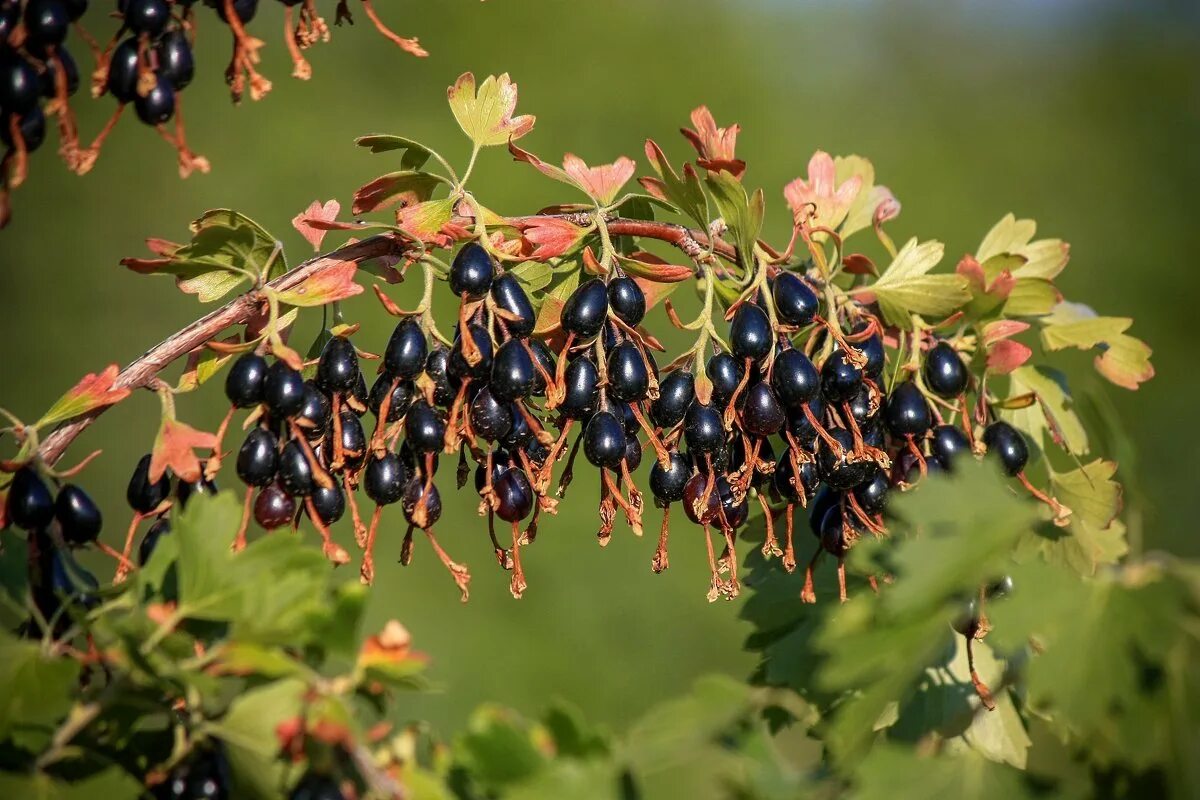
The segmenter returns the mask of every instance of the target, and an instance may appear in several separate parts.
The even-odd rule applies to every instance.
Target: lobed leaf
[[[447,93],[452,112],[459,125],[477,147],[500,145],[522,137],[534,127],[535,118],[531,115],[514,116],[518,98],[518,89],[506,72],[498,77],[489,75],[477,88],[474,74],[467,72],[461,75]]]

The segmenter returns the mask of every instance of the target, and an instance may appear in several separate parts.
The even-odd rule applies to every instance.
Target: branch
[[[246,323],[259,309],[263,293],[255,288],[171,335],[125,367],[114,382],[112,389],[136,389],[149,387],[159,373],[176,360],[212,340],[228,327]],[[313,276],[349,261],[359,263],[380,257],[402,255],[408,248],[400,238],[392,234],[380,234],[312,258],[266,285],[277,292],[291,289]],[[736,262],[736,249],[720,239],[710,240],[707,234],[671,223],[614,218],[606,223],[611,234],[657,239],[675,246],[692,259],[701,258],[708,250],[710,242],[715,253]],[[111,406],[102,406],[63,424],[46,438],[38,450],[45,463],[53,465],[80,434]],[[510,218],[511,224],[524,223],[547,217],[568,218],[572,215],[542,215]]]

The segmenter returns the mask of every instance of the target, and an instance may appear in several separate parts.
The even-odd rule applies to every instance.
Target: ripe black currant
[[[28,0],[24,14],[24,24],[31,41],[41,46],[61,44],[65,39],[69,28],[70,18],[66,5],[60,0]]]
[[[304,386],[304,402],[300,411],[295,415],[295,419],[306,432],[306,437],[311,441],[317,441],[322,437],[330,419],[331,411],[331,404],[329,398],[311,381],[305,381]]]
[[[294,519],[297,505],[295,500],[278,481],[269,484],[261,489],[255,498],[253,510],[254,518],[258,525],[268,530],[273,530],[287,525]]]
[[[346,467],[353,471],[357,469],[365,460],[367,453],[367,443],[365,431],[359,417],[351,411],[343,409],[339,416],[341,432],[341,446]]]
[[[783,409],[770,386],[764,381],[758,381],[747,390],[745,404],[742,410],[742,423],[745,431],[756,436],[769,436],[778,432],[784,426],[785,416]]]
[[[138,564],[143,567],[149,560],[158,542],[162,536],[171,533],[170,521],[166,519],[158,519],[144,534],[138,548]]]
[[[939,425],[933,429],[930,441],[930,448],[932,455],[936,457],[949,469],[953,469],[955,460],[963,456],[969,456],[971,452],[970,443],[962,430],[952,425]]]
[[[480,355],[478,362],[473,365],[468,362],[463,352],[463,347],[460,336],[456,336],[448,364],[448,374],[459,379],[469,377],[480,380],[485,379],[489,376],[491,370],[493,355],[493,349],[491,337],[483,326],[476,324],[471,324],[467,329]]]
[[[632,473],[640,466],[643,452],[640,442],[636,435],[627,434],[626,441],[626,447],[624,457],[628,470]]]
[[[723,521],[730,529],[735,529],[744,524],[748,517],[749,511],[749,505],[744,496],[740,503],[737,502],[730,483],[725,476],[721,475],[717,477],[714,493],[718,495],[720,502]]]
[[[43,97],[52,98],[57,95],[57,82],[58,62],[61,61],[65,79],[68,96],[74,95],[78,89],[80,77],[78,67],[71,53],[64,46],[59,46],[55,51],[58,61],[48,57],[44,59],[45,69],[40,76],[41,93]]]
[[[191,47],[183,30],[171,30],[164,34],[155,47],[158,58],[158,74],[167,79],[178,92],[189,86],[194,76],[194,59]]]
[[[497,306],[515,317],[513,318],[503,317],[503,323],[512,337],[523,338],[532,334],[536,320],[536,315],[532,305],[520,282],[512,275],[507,273],[496,278],[491,287],[491,295]]]
[[[386,422],[390,423],[399,420],[405,415],[412,400],[415,388],[412,382],[408,380],[398,380],[392,375],[385,371],[378,376],[371,388],[367,405],[371,412],[377,416],[380,412],[384,398],[390,396]]]
[[[822,548],[827,552],[838,558],[844,557],[849,548],[846,538],[845,523],[846,519],[840,505],[834,505],[825,512],[820,524],[820,540]]]
[[[595,364],[587,358],[581,356],[568,364],[564,373],[565,395],[560,407],[563,414],[571,419],[583,419],[595,410],[599,397],[599,375]]]
[[[620,419],[610,411],[600,411],[593,415],[587,424],[584,434],[583,445],[585,456],[593,466],[613,469],[618,468],[624,455],[626,447],[626,436],[624,426]]]
[[[850,489],[866,480],[870,475],[873,468],[873,462],[853,459],[854,438],[850,432],[841,428],[833,428],[828,431],[831,437],[838,442],[842,450],[840,458],[836,457],[834,451],[824,439],[819,442],[817,450],[817,459],[818,469],[822,479],[833,489],[841,491]]]
[[[770,321],[765,311],[754,303],[744,302],[737,309],[731,322],[730,339],[733,354],[738,360],[750,359],[757,361],[765,356],[770,352],[775,340]]]
[[[802,498],[810,501],[819,483],[819,476],[815,461],[803,461],[799,463],[799,469],[798,474],[793,467],[792,460],[789,452],[785,451],[780,457],[772,477],[776,491],[786,500],[790,503],[800,502]],[[803,489],[803,496],[799,490]]]
[[[804,410],[806,407],[818,421],[824,416],[825,408],[822,398],[818,395],[806,404],[796,408],[789,409],[787,413],[787,429],[802,447],[812,449],[818,434]]]
[[[405,485],[402,500],[402,510],[407,522],[413,525],[417,525],[414,511],[424,496],[425,500],[426,528],[437,522],[442,512],[442,506],[439,493],[436,484],[430,484],[427,492],[425,488],[426,483],[422,477],[412,476]]]
[[[682,500],[685,513],[694,524],[708,524],[714,521],[720,513],[721,505],[719,494],[715,487],[711,491],[705,504],[697,514],[696,505],[702,498],[710,477],[702,473],[697,473],[689,478],[684,487]]]
[[[511,338],[498,348],[493,359],[490,385],[493,395],[500,401],[507,402],[527,397],[531,393],[537,372],[532,360],[521,341],[515,338]]]
[[[378,458],[370,459],[366,468],[363,483],[367,495],[378,505],[389,505],[401,500],[407,476],[406,471],[399,457],[395,454],[389,452]]]
[[[519,448],[525,447],[537,441],[520,409],[514,403],[509,405],[509,412],[512,424],[507,434],[500,438],[501,444],[506,448],[515,452]]]
[[[546,376],[554,376],[556,367],[554,357],[545,343],[538,339],[529,339],[528,343],[533,354],[535,362],[534,367],[534,377],[530,392],[531,396],[544,396],[547,387],[546,378],[542,375],[543,370]],[[541,370],[537,369],[540,364]]]
[[[88,494],[78,486],[67,484],[62,486],[55,500],[55,515],[60,525],[63,538],[69,545],[83,545],[95,541],[102,528],[102,515],[99,508]]]
[[[788,409],[795,409],[812,400],[820,392],[820,378],[816,367],[804,352],[794,349],[785,349],[776,356],[771,377],[771,384],[780,402]]]
[[[338,785],[333,779],[310,770],[299,781],[289,796],[289,800],[346,800]]]
[[[0,106],[8,113],[23,114],[37,105],[40,87],[37,70],[14,50],[6,50],[0,53]]]
[[[135,110],[139,119],[145,124],[153,126],[162,124],[171,119],[175,111],[175,90],[167,79],[158,74],[154,87],[147,95],[135,95],[134,102]]]
[[[326,525],[331,525],[340,520],[344,513],[346,505],[344,495],[340,486],[336,482],[328,487],[317,487],[311,496],[312,503],[322,523]]]
[[[283,448],[279,455],[278,462],[278,473],[280,481],[287,493],[295,497],[304,497],[309,495],[315,490],[316,486],[312,465],[309,461],[303,445],[297,439],[292,439]]]
[[[465,293],[470,299],[477,300],[485,296],[493,282],[495,268],[491,257],[483,247],[476,242],[470,242],[458,251],[452,263],[449,276],[450,288],[456,296],[461,296]]]
[[[396,325],[387,343],[383,356],[383,368],[386,373],[406,379],[415,378],[426,365],[427,351],[426,337],[419,324],[412,319],[405,319]]]
[[[666,375],[660,384],[660,397],[652,403],[650,409],[650,417],[654,423],[664,429],[672,428],[683,420],[688,407],[692,403],[695,392],[695,379],[691,371],[677,370]]]
[[[689,450],[698,453],[714,453],[722,448],[725,438],[722,416],[713,406],[701,404],[697,401],[690,405],[684,419],[684,436]]]
[[[123,4],[124,25],[134,32],[147,34],[151,37],[156,37],[163,32],[170,18],[170,9],[166,0],[126,0]]]
[[[1007,474],[1015,476],[1023,470],[1029,459],[1028,445],[1022,433],[1005,421],[996,421],[986,428],[983,435],[983,440],[989,455],[994,455],[998,457],[1003,468]]]
[[[193,495],[214,495],[218,490],[216,482],[203,477],[204,462],[201,462],[201,478],[196,481],[189,481],[179,480],[176,486],[176,498],[181,509],[186,507],[187,503]]]
[[[907,381],[895,387],[887,399],[883,417],[889,431],[893,436],[900,437],[911,436],[920,438],[928,431],[932,423],[932,417],[928,402],[915,383],[911,381]]]
[[[561,322],[563,329],[579,338],[586,339],[593,337],[601,331],[608,312],[608,298],[606,285],[596,277],[579,285],[568,298],[561,311]]]
[[[45,484],[32,466],[26,465],[17,470],[9,487],[7,498],[7,509],[8,517],[12,523],[25,530],[33,530],[42,528],[49,524],[55,513],[55,505],[54,498]]]
[[[281,420],[295,416],[303,410],[306,402],[305,389],[306,384],[300,372],[291,368],[284,361],[280,360],[272,364],[267,370],[263,385],[263,398],[273,416]]]
[[[269,367],[267,362],[261,355],[251,352],[242,355],[232,364],[225,382],[225,394],[232,404],[240,408],[248,408],[263,402],[265,395],[265,380]]]
[[[35,106],[21,115],[18,121],[18,126],[23,143],[27,152],[34,152],[44,143],[46,131],[45,114],[41,107]],[[4,115],[4,123],[0,130],[0,141],[10,148],[14,146],[13,136],[8,124],[6,115]]]
[[[440,406],[447,406],[454,398],[454,391],[449,380],[448,368],[450,353],[445,347],[438,346],[431,350],[425,362],[425,372],[434,383],[433,402]]]
[[[278,440],[274,433],[265,428],[256,427],[248,433],[238,453],[236,464],[236,472],[243,482],[251,486],[264,486],[274,480],[278,461]]]
[[[633,278],[626,276],[621,276],[613,279],[609,282],[607,290],[608,302],[616,316],[632,328],[640,324],[646,313],[646,303],[645,296],[639,284]]]
[[[938,342],[926,355],[923,367],[923,375],[926,385],[936,394],[945,398],[956,398],[967,388],[969,380],[968,370],[957,352],[946,342]]]
[[[316,384],[327,393],[352,391],[359,372],[358,356],[354,346],[347,338],[333,335],[326,343],[319,357],[316,374]]]
[[[632,341],[625,341],[613,348],[608,354],[607,372],[609,384],[609,391],[613,397],[620,401],[631,402],[639,401],[645,398],[649,384],[649,372],[640,351]]]
[[[118,102],[127,103],[134,101],[137,96],[137,88],[139,67],[138,44],[137,37],[129,37],[121,42],[113,51],[109,60],[108,73],[106,85],[108,91]]]
[[[809,284],[796,274],[784,271],[775,278],[772,290],[772,296],[777,314],[782,321],[793,326],[803,327],[812,323],[820,307],[819,298]]]
[[[126,498],[129,505],[134,511],[144,514],[151,512],[165,500],[170,490],[170,481],[164,473],[157,482],[151,483],[149,479],[149,472],[152,454],[145,454],[136,465],[127,487]]]
[[[867,362],[864,368],[864,373],[877,382],[883,374],[886,358],[883,343],[878,330],[862,341],[853,345],[866,357]],[[867,323],[860,323],[853,328],[853,334],[860,334],[867,329]]]
[[[835,403],[843,402],[852,399],[862,386],[863,376],[863,371],[846,359],[845,354],[840,350],[834,350],[823,363],[821,370],[821,388],[826,399]]]
[[[470,419],[474,431],[486,441],[493,442],[506,436],[510,431],[513,425],[512,411],[508,402],[502,402],[495,398],[490,387],[485,386],[476,395],[470,406]]]
[[[438,411],[422,401],[412,404],[405,420],[405,430],[406,440],[416,453],[435,453],[441,450],[444,444],[445,424]]]
[[[854,495],[862,509],[869,514],[876,515],[881,514],[887,505],[890,483],[885,473],[877,468],[871,478],[854,488]]]
[[[534,495],[530,482],[524,472],[514,467],[504,470],[493,482],[493,490],[498,501],[496,513],[505,522],[519,522],[529,514],[533,507]]]
[[[706,364],[706,373],[713,383],[712,401],[715,405],[722,408],[728,405],[741,381],[745,365],[728,353],[719,353],[713,355]]]

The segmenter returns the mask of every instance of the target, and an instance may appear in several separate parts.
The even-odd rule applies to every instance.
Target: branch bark
[[[125,367],[114,382],[113,388],[139,389],[149,386],[159,373],[176,360],[218,336],[226,328],[247,322],[261,306],[262,292],[256,289],[242,295],[171,335]],[[269,288],[279,291],[291,289],[313,276],[348,261],[359,263],[381,257],[403,255],[408,248],[403,239],[392,234],[381,234],[364,239],[306,261],[268,284]],[[611,235],[624,235],[661,240],[678,248],[690,258],[697,259],[708,251],[710,240],[707,234],[672,223],[615,218],[606,222]],[[40,456],[48,465],[56,463],[75,439],[111,406],[104,406],[62,424],[43,441],[39,449]],[[736,260],[736,249],[718,238],[711,244],[715,253],[729,260]],[[537,216],[511,218],[514,224],[536,221]],[[566,218],[572,215],[543,215]]]

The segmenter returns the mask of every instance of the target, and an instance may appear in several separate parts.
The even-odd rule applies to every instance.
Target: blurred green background
[[[1136,317],[1134,332],[1153,346],[1158,378],[1135,394],[1094,380],[1083,354],[1063,354],[1081,393],[1115,404],[1139,456],[1122,452],[1134,533],[1148,547],[1199,556],[1194,430],[1187,415],[1200,386],[1191,340],[1199,280],[1193,263],[1200,246],[1194,195],[1200,176],[1200,29],[1193,4],[1042,3],[710,2],[445,1],[377,3],[401,34],[419,36],[432,57],[414,60],[377,36],[364,19],[308,53],[316,74],[308,85],[290,79],[278,4],[266,2],[250,30],[267,41],[263,67],[276,86],[266,101],[230,108],[222,78],[229,36],[209,10],[200,8],[197,81],[183,94],[190,141],[213,162],[212,174],[179,181],[170,148],[128,114],[87,178],[70,176],[48,147],[32,159],[30,181],[14,195],[15,221],[0,237],[0,404],[31,420],[84,372],[129,359],[202,312],[194,299],[177,293],[168,280],[142,278],[117,266],[119,257],[143,252],[143,237],[185,238],[187,222],[209,207],[231,206],[255,218],[286,240],[293,264],[309,252],[288,221],[314,198],[348,201],[353,188],[392,165],[351,145],[356,134],[390,131],[428,142],[461,163],[468,150],[445,105],[445,89],[461,71],[510,72],[521,88],[520,110],[538,115],[537,129],[521,143],[553,162],[567,150],[595,163],[630,154],[645,174],[642,140],[652,135],[677,163],[691,153],[675,133],[692,108],[706,102],[721,124],[742,123],[739,154],[750,162],[748,182],[766,188],[770,239],[787,240],[781,186],[803,172],[814,149],[867,155],[905,206],[892,235],[943,239],[949,261],[970,250],[1006,211],[1037,219],[1040,233],[1072,242],[1072,264],[1059,283],[1067,295],[1106,313]],[[449,691],[416,699],[407,710],[449,731],[485,699],[536,713],[554,696],[567,697],[601,723],[620,725],[709,670],[743,676],[751,669],[735,604],[706,604],[703,545],[690,528],[678,527],[669,572],[655,577],[649,569],[658,512],[648,514],[647,539],[636,541],[620,523],[607,550],[594,541],[596,488],[587,472],[525,557],[531,587],[521,603],[510,599],[469,490],[454,496],[447,480],[441,540],[474,573],[473,600],[465,606],[422,539],[410,569],[391,563],[404,529],[397,513],[383,531],[372,620],[399,617],[434,660],[432,673]],[[67,461],[104,447],[83,481],[102,500],[113,542],[128,519],[122,495],[129,470],[154,437],[158,400],[146,393],[112,412],[77,444]],[[504,214],[577,198],[499,151],[486,152],[472,182],[481,199]],[[363,323],[362,346],[380,351],[392,324],[367,292],[346,309]],[[216,386],[180,401],[182,417],[211,431],[224,409]],[[76,102],[85,137],[102,125],[111,100]],[[411,307],[418,289],[411,283],[392,294]],[[308,342],[318,322],[309,318],[294,341]]]

